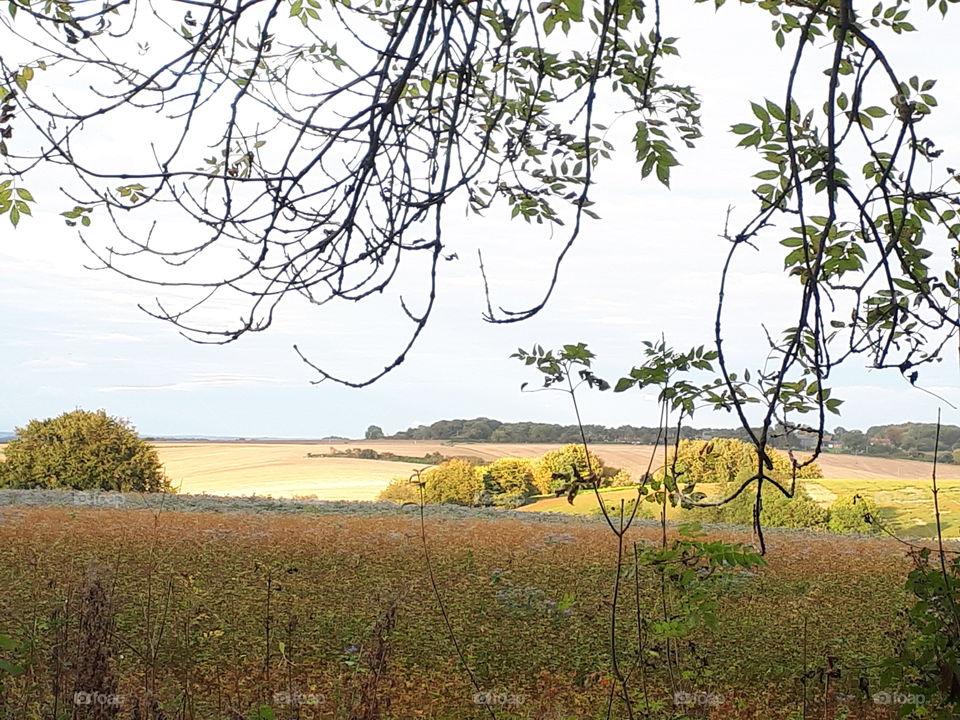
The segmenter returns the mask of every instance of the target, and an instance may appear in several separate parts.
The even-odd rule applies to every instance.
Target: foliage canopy
[[[5,451],[6,460],[0,464],[0,486],[16,488],[58,488],[80,490],[155,492],[170,491],[169,481],[164,474],[155,450],[137,435],[129,422],[108,416],[103,410],[95,412],[76,410],[47,420],[33,420],[24,428],[17,428],[17,437],[8,444]]]

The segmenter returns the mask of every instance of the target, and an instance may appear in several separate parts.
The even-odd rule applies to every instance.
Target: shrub
[[[0,487],[152,492],[170,491],[170,486],[154,449],[138,436],[129,422],[108,416],[103,410],[92,412],[77,410],[52,419],[33,420],[24,428],[17,428],[17,437],[9,443],[5,451],[6,461],[0,464]]]
[[[752,444],[731,438],[717,438],[709,441],[695,440],[680,440],[677,450],[677,471],[682,472],[680,483],[715,483],[726,485],[754,473],[757,466],[757,453]],[[784,479],[789,482],[791,475],[791,465],[789,457],[784,453],[767,447],[767,452],[773,464],[773,469],[767,472],[778,480]],[[814,463],[798,469],[797,479],[818,479],[824,477],[818,464]],[[662,470],[658,474],[662,478]]]
[[[602,460],[592,452],[587,453],[582,445],[574,444],[569,444],[555,450],[549,451],[536,460],[533,465],[533,482],[540,494],[546,494],[562,488],[573,479],[573,468],[576,467],[580,477],[586,479],[591,476],[591,469],[598,478],[602,478],[606,469]],[[554,475],[561,475],[563,479],[555,478]]]
[[[535,492],[533,469],[533,460],[521,458],[500,458],[487,465],[476,466],[475,471],[485,490],[495,497],[502,494],[509,494],[524,497],[531,495]]]
[[[483,490],[483,484],[474,469],[474,465],[464,460],[455,459],[446,461],[424,472],[421,476],[424,483],[424,498],[426,503],[448,503],[471,506],[475,504],[478,497]]]
[[[792,498],[788,498],[770,483],[764,483],[761,521],[765,526],[795,528],[812,528],[823,527],[828,519],[828,512],[815,503],[805,489],[798,486]],[[730,502],[717,508],[698,508],[689,512],[702,522],[719,522],[743,525],[750,525],[753,521],[753,511],[756,495],[756,486],[752,485]],[[723,485],[722,493],[729,494],[739,486],[735,483]]]
[[[832,532],[843,534],[856,532],[866,534],[874,534],[880,531],[875,521],[878,511],[876,504],[871,498],[858,495],[844,495],[838,497],[830,507],[828,528]],[[870,522],[866,521],[866,517],[871,518]]]
[[[408,477],[397,477],[392,479],[384,489],[377,495],[377,500],[384,501],[390,501],[400,503],[405,503],[409,502],[416,503],[420,502],[419,493],[416,484],[412,483]]]
[[[619,487],[633,485],[634,481],[631,475],[627,470],[619,469],[601,484],[612,486],[610,487]]]

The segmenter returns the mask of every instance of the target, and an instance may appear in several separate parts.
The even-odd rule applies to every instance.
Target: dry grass
[[[47,620],[81,587],[91,562],[112,568],[111,601],[117,615],[113,665],[125,717],[153,689],[167,718],[254,718],[258,707],[285,691],[323,699],[315,706],[277,707],[279,719],[344,718],[371,678],[353,663],[359,658],[391,655],[381,682],[392,703],[383,720],[477,718],[473,692],[446,636],[424,569],[415,517],[300,516],[264,514],[155,513],[143,511],[7,507],[0,509],[0,630],[28,642],[29,671],[15,680],[5,700],[19,707],[39,708],[50,702],[50,649],[57,633]],[[511,719],[603,718],[610,681],[605,629],[615,552],[610,532],[600,524],[577,522],[546,526],[512,514],[498,519],[429,519],[429,537],[438,582],[455,629],[483,688],[525,697]],[[844,667],[871,663],[890,650],[888,634],[905,599],[900,588],[907,565],[897,543],[771,532],[769,564],[725,601],[721,628],[696,639],[709,664],[702,689],[726,698],[710,716],[716,720],[787,720],[796,708],[803,653],[797,632],[803,617],[809,618],[808,666],[817,669],[829,653]],[[546,606],[517,604],[516,595],[533,589],[547,599],[573,598],[572,613],[560,616]],[[810,692],[811,716],[840,716],[833,702],[825,709],[815,686]],[[644,575],[642,608],[655,607],[655,578]],[[649,678],[654,695],[666,699],[666,678],[652,666]],[[378,623],[395,612],[396,626],[387,639],[378,639]],[[631,532],[628,541],[655,540],[659,530],[647,526]],[[844,672],[842,691],[856,692],[857,674]],[[749,542],[749,534],[725,531],[716,537]],[[63,620],[69,630],[81,620],[74,615]],[[625,617],[625,643],[630,641],[629,617]],[[877,717],[875,707],[855,717]],[[264,628],[273,628],[266,648]],[[33,720],[33,713],[9,716]]]

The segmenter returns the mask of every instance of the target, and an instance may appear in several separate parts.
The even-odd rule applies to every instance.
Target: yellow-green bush
[[[525,458],[500,458],[487,465],[478,466],[474,470],[481,482],[484,489],[492,495],[507,494],[517,494],[521,496],[527,496],[533,494],[536,490],[534,484],[533,461]]]
[[[828,528],[833,532],[843,534],[856,532],[866,534],[874,534],[880,531],[875,521],[877,517],[878,509],[872,498],[851,494],[839,496],[830,507]],[[872,522],[867,522],[866,517],[870,518]]]
[[[154,448],[139,437],[129,422],[108,416],[103,410],[95,412],[76,410],[50,419],[30,421],[26,427],[16,429],[17,437],[8,444],[5,451],[6,460],[0,464],[0,487],[149,492],[169,492],[170,486]]]
[[[718,438],[707,441],[699,440],[680,440],[676,454],[677,460],[676,464],[681,483],[718,483],[723,485],[743,479],[756,472],[758,466],[757,453],[752,444],[731,438]],[[789,457],[783,452],[768,448],[767,452],[773,463],[773,470],[766,470],[767,474],[779,480],[789,481],[791,477],[791,465]],[[820,467],[815,463],[797,470],[797,479],[818,479],[823,477]]]
[[[424,498],[426,503],[448,503],[471,506],[475,504],[478,497],[483,490],[483,484],[474,469],[474,465],[464,460],[453,459],[444,462],[422,473],[421,477],[424,482]]]
[[[397,477],[392,479],[389,483],[377,496],[377,500],[382,501],[389,501],[401,503],[411,502],[416,503],[420,502],[418,487],[407,477]]]
[[[583,446],[576,444],[569,444],[555,450],[549,451],[536,460],[533,465],[533,482],[540,494],[545,494],[561,488],[572,479],[573,466],[577,469],[581,478],[588,479],[591,475],[591,470],[599,479],[604,476],[606,468],[602,460],[592,451],[588,455]],[[554,474],[565,476],[565,480],[555,479]]]

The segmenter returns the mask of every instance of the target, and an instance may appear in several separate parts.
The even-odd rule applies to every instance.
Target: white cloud
[[[201,389],[266,385],[276,386],[290,384],[284,381],[274,378],[236,374],[208,374],[194,377],[188,380],[158,385],[120,385],[100,387],[96,389],[100,392],[147,392],[170,391],[188,391]]]
[[[20,363],[20,367],[30,369],[35,369],[57,371],[64,371],[89,367],[87,363],[69,358],[47,358],[43,359],[30,360]]]

